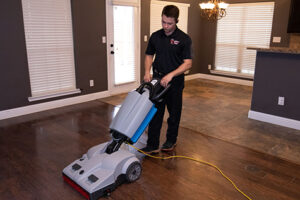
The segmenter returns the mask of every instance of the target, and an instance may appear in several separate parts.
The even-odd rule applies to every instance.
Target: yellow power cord
[[[225,178],[233,185],[236,190],[249,200],[253,200],[248,196],[236,186],[236,184],[221,171],[221,169],[214,165],[208,162],[197,159],[191,157],[183,156],[178,155],[174,156],[161,157],[155,156],[148,154],[134,146],[128,143],[125,144],[127,144],[143,154],[156,159],[160,159],[165,160],[173,158],[183,158],[195,161],[200,163],[205,164],[218,170],[224,178]]]

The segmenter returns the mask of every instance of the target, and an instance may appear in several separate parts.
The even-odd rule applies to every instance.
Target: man
[[[177,22],[178,24],[179,10],[175,5],[168,5],[163,8],[162,15],[162,28],[151,35],[146,51],[145,62],[145,70],[144,81],[149,82],[152,78],[150,72],[151,66],[153,66],[153,77],[157,77],[161,78],[160,84],[165,88],[168,84],[172,84],[164,99],[164,101],[156,105],[158,110],[156,114],[149,125],[147,146],[141,150],[150,154],[159,152],[159,145],[160,131],[166,106],[169,113],[169,117],[167,121],[168,125],[166,140],[161,149],[163,151],[172,151],[176,144],[177,139],[182,107],[182,94],[184,86],[184,72],[190,69],[192,65],[191,46],[191,40],[189,36],[176,27]],[[154,54],[156,59],[153,61]]]

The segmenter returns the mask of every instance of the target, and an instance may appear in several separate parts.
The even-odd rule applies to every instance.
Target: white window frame
[[[70,0],[45,0],[41,1],[37,0],[22,0],[23,16],[24,21],[25,37],[27,53],[29,71],[31,90],[31,97],[27,97],[29,101],[34,101],[72,94],[80,93],[80,90],[76,88],[73,39],[72,19],[71,10],[71,4]]]
[[[221,19],[217,23],[217,35],[216,40],[215,63],[214,69],[210,73],[229,75],[232,76],[248,78],[253,78],[256,58],[256,51],[248,49],[246,47],[254,47],[269,48],[270,44],[274,10],[274,2],[260,2],[256,3],[246,3],[230,4],[227,10],[227,16]],[[267,25],[261,24],[263,21],[258,21],[248,20],[247,17],[255,16],[257,15],[247,15],[248,9],[252,9],[256,12],[262,11],[260,15],[267,15],[263,22],[268,23]],[[230,8],[234,8],[243,7],[243,10],[240,17],[230,18],[231,22],[228,17],[230,14]],[[260,8],[253,9],[255,6],[263,8],[268,8],[268,10],[258,9]],[[249,28],[254,25],[257,29]],[[230,66],[226,66],[226,65],[236,62]],[[260,33],[262,37],[257,38]],[[263,37],[263,40],[258,39]],[[239,33],[234,35],[237,31]]]

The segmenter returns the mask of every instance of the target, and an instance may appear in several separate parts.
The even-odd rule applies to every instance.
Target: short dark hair
[[[167,17],[171,17],[175,19],[176,23],[178,22],[179,12],[179,10],[177,6],[173,5],[168,5],[164,7],[162,11],[162,15],[165,15]]]

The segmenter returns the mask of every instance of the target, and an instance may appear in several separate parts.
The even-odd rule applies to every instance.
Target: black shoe
[[[176,145],[176,143],[171,143],[173,142],[166,141],[162,146],[161,151],[172,151]]]
[[[147,146],[141,149],[141,150],[146,153],[149,154],[155,154],[159,153],[159,149],[157,148],[155,148]]]

